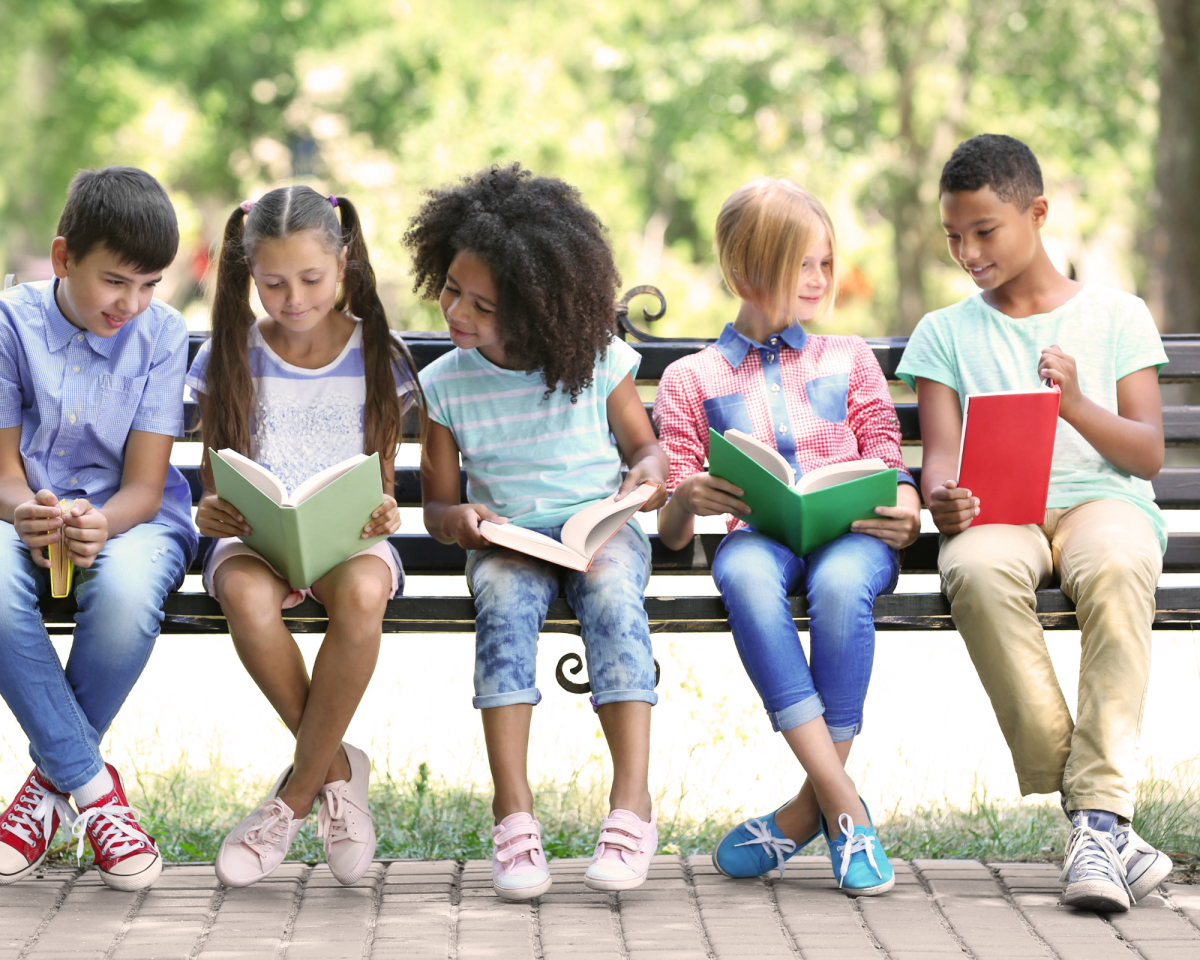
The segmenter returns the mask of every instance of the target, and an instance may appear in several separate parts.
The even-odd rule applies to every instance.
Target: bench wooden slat
[[[470,597],[405,597],[389,601],[384,621],[385,633],[474,632],[474,603]],[[649,597],[644,601],[653,632],[727,632],[729,627],[720,597]],[[878,598],[874,612],[879,630],[953,630],[948,601],[940,594],[897,594]],[[226,622],[216,601],[204,594],[180,592],[169,596],[164,608],[172,632],[227,632]],[[1190,629],[1193,622],[1200,619],[1200,587],[1169,587],[1156,590],[1156,628]],[[1057,629],[1077,629],[1073,605],[1058,589],[1037,591],[1037,615],[1045,626]],[[308,600],[284,612],[284,620],[293,632],[324,632],[326,621],[325,609],[314,600]],[[566,600],[552,602],[543,632],[579,634],[579,626]],[[41,610],[49,627],[69,627],[75,608],[73,597],[61,600],[44,599]],[[803,597],[791,598],[792,614],[801,630],[807,630],[807,604]]]

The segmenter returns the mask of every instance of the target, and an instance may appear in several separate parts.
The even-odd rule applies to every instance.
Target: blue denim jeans
[[[30,740],[30,757],[58,789],[67,793],[87,783],[104,768],[98,745],[147,663],[164,617],[161,608],[165,595],[181,584],[191,557],[175,530],[165,525],[146,522],[108,541],[89,569],[75,569],[76,627],[66,668],[62,666],[40,617],[37,599],[49,589],[49,571],[35,565],[11,523],[0,522],[0,693]]]
[[[873,536],[849,532],[805,557],[798,557],[784,545],[750,529],[739,529],[723,539],[713,560],[712,573],[724,601],[738,652],[776,731],[792,729],[823,715],[834,742],[851,739],[861,731],[864,703],[872,669],[875,635],[872,607],[876,596],[894,590],[899,573],[898,553]],[[806,661],[787,596],[803,587],[808,599],[811,665]]]
[[[623,701],[656,703],[654,662],[643,593],[650,574],[650,547],[643,534],[627,523],[595,556],[588,572],[575,571],[501,547],[475,551],[467,562],[467,578],[476,604],[476,657],[473,706],[480,709],[523,703],[536,704],[540,700],[535,671],[538,636],[550,604],[564,593],[582,628],[588,674],[594,706]],[[537,530],[557,539],[562,527]]]

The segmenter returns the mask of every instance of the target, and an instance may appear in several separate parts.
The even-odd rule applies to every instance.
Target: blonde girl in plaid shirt
[[[655,410],[662,446],[672,461],[667,489],[673,496],[659,516],[659,535],[667,547],[681,548],[693,535],[695,517],[728,514],[750,515],[750,526],[734,518],[713,562],[713,576],[723,596],[738,651],[776,730],[780,730],[808,776],[798,794],[773,813],[748,820],[725,836],[713,857],[718,870],[732,877],[758,876],[778,867],[824,831],[839,886],[853,896],[883,893],[895,878],[872,827],[870,816],[844,766],[854,736],[861,730],[863,705],[874,655],[873,599],[895,588],[899,550],[916,540],[920,527],[920,499],[900,456],[898,422],[885,380],[867,344],[859,337],[809,335],[799,324],[826,316],[836,292],[836,247],[832,221],[818,200],[791,181],[762,178],[746,184],[726,201],[717,220],[716,247],[726,283],[741,300],[739,313],[713,346],[669,366],[661,379]],[[771,444],[801,473],[832,463],[878,456],[901,472],[896,507],[877,507],[878,518],[856,523],[852,531],[803,558],[757,531],[739,488],[704,471],[709,426],[721,432],[735,427]],[[803,589],[808,596],[812,663],[806,661],[787,596]]]

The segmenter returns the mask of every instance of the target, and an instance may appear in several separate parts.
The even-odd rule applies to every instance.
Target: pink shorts
[[[215,572],[222,563],[235,556],[251,556],[260,560],[277,576],[283,579],[276,569],[255,551],[246,545],[237,537],[218,539],[210,551],[203,574],[204,586],[210,595],[219,599],[213,585]],[[403,583],[403,573],[397,558],[388,541],[384,540],[367,549],[355,554],[350,558],[364,556],[376,556],[388,565],[392,579],[392,595],[396,597]],[[300,590],[293,588],[283,600],[280,608],[285,610],[296,606],[308,597],[314,596],[311,587]]]

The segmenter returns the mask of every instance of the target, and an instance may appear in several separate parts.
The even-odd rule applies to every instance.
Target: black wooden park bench
[[[470,596],[411,596],[390,600],[383,625],[385,633],[473,633],[475,609]],[[657,311],[641,310],[645,321],[660,319],[667,309],[661,294],[654,287],[638,287],[628,291],[616,307],[622,334],[642,356],[638,384],[655,384],[669,363],[704,348],[708,339],[662,339],[643,332],[628,321],[628,303],[640,294],[657,298]],[[645,602],[652,633],[724,632],[729,628],[719,596],[647,596]],[[878,630],[953,630],[948,603],[940,593],[905,593],[879,597],[874,612]],[[462,576],[466,553],[456,545],[443,545],[428,535],[404,532],[392,537],[408,575]],[[227,626],[219,604],[202,592],[182,590],[167,597],[163,634],[226,633]],[[651,535],[654,574],[708,576],[714,551],[724,534],[700,533],[684,549],[672,552]],[[1155,629],[1190,629],[1200,617],[1200,587],[1159,587],[1156,596]],[[1153,482],[1158,503],[1163,509],[1200,509],[1200,467],[1165,467]],[[1200,335],[1168,335],[1163,337],[1170,362],[1159,375],[1161,384],[1200,383]],[[1200,406],[1163,405],[1167,447],[1200,447]],[[1171,533],[1164,563],[1165,573],[1200,573],[1200,533]],[[1037,615],[1047,629],[1077,629],[1073,605],[1057,588],[1038,591]],[[938,535],[924,534],[904,553],[902,571],[908,575],[937,573]],[[454,347],[445,333],[405,333],[404,338],[420,368]],[[284,613],[288,628],[295,632],[325,632],[326,612],[316,601],[308,600]],[[73,628],[74,599],[53,600],[47,596],[41,603],[44,619],[50,634],[69,634]],[[421,506],[419,471],[416,467],[397,467],[394,495],[402,508]],[[906,338],[875,338],[869,341],[886,377],[893,382]],[[552,603],[544,627],[545,632],[579,633],[579,626],[565,598]],[[921,441],[916,404],[903,402],[897,407],[905,445]],[[563,673],[564,660],[576,674],[579,658],[574,653],[563,656],[556,671],[560,684],[574,692],[585,692],[586,685],[568,681]],[[793,597],[792,611],[799,629],[808,629],[805,598]],[[191,483],[194,503],[202,493],[198,467],[181,468]],[[198,424],[198,407],[190,402],[184,408],[189,432]],[[416,437],[416,419],[409,419],[405,432],[409,441]],[[204,336],[192,335],[189,356],[194,356]],[[195,441],[201,438],[192,432],[179,440]],[[198,562],[190,572],[200,573]]]

